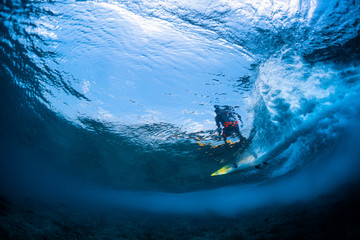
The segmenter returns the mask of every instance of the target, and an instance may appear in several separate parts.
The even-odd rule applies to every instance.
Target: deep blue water
[[[60,201],[77,205],[95,204],[144,210],[152,213],[197,214],[212,213],[231,216],[261,207],[311,201],[322,195],[332,193],[359,176],[360,72],[360,2],[335,0],[292,1],[164,1],[4,1],[0,2],[0,77],[0,130],[2,155],[1,162],[2,194],[15,198],[28,197],[50,201]],[[212,157],[198,150],[197,139],[216,129],[214,104],[234,106],[245,122],[241,130],[246,138],[254,128],[257,132],[249,147],[243,151]],[[210,177],[211,172],[242,157],[245,151],[262,155],[268,164],[259,170],[252,167],[224,176]]]

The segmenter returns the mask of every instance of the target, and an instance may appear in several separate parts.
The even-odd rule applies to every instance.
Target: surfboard
[[[210,175],[212,176],[216,176],[228,174],[233,172],[239,170],[258,165],[257,159],[258,159],[255,155],[251,154],[247,154],[239,160],[234,162],[235,163],[226,165],[215,172]]]

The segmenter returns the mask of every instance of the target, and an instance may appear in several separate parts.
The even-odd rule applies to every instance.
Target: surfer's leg
[[[225,144],[227,144],[227,138],[228,134],[227,136],[228,132],[227,134],[227,128],[224,128],[222,134]]]
[[[238,126],[236,126],[234,130],[236,135],[242,143],[242,141],[246,141],[246,138],[242,136],[241,132],[240,131]]]
[[[225,144],[227,144],[227,138],[224,134],[223,137]]]

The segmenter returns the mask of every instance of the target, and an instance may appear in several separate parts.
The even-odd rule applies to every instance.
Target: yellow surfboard
[[[250,154],[243,157],[239,160],[231,164],[226,165],[215,172],[211,174],[211,176],[215,176],[224,175],[241,169],[245,169],[249,167],[255,166],[258,164],[257,159],[259,159],[255,157],[255,155]]]

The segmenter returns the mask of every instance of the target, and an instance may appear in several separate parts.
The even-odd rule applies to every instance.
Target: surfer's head
[[[218,105],[214,105],[215,111],[216,112],[220,110],[230,110],[233,108],[231,106],[225,105],[222,106]]]

